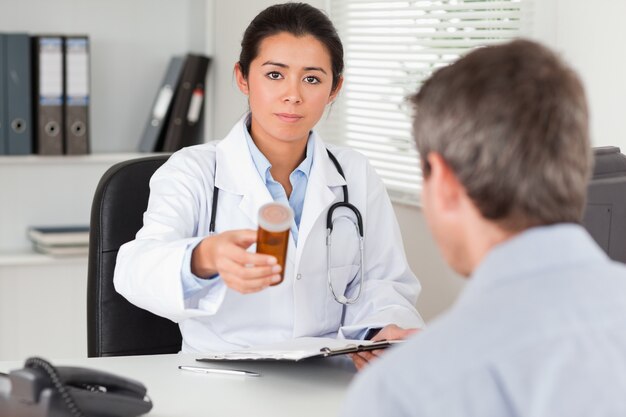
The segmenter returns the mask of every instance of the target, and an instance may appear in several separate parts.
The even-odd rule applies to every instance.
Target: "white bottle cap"
[[[259,226],[269,232],[283,232],[286,230],[290,229],[294,218],[294,212],[288,205],[276,202],[272,202],[264,205],[259,210],[259,214],[258,218]]]

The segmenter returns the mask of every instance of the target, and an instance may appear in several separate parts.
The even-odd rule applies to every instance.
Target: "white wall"
[[[620,146],[622,151],[626,151],[626,130],[623,99],[626,95],[626,83],[623,78],[626,71],[626,55],[622,49],[626,38],[626,28],[622,20],[626,13],[626,2],[611,0],[586,1],[582,0],[535,0],[535,27],[533,37],[545,43],[561,53],[564,59],[570,63],[580,75],[586,88],[591,112],[591,133],[594,146],[615,145]]]

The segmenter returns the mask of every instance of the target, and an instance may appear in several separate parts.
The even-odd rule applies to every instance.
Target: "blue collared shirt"
[[[261,152],[256,145],[246,129],[245,134],[249,149],[254,163],[259,174],[264,181],[274,201],[288,204],[294,212],[294,222],[291,227],[291,231],[294,241],[297,246],[299,227],[303,209],[308,179],[313,161],[314,145],[314,140],[311,136],[307,142],[306,153],[306,157],[295,170],[291,173],[289,178],[292,186],[292,192],[288,199],[283,186],[272,177],[270,170],[272,166],[266,157]]]
[[[526,416],[543,417],[626,416],[626,266],[610,261],[581,226],[569,224],[533,228],[494,247],[476,269],[454,307],[405,344],[391,350],[357,377],[347,397],[341,416],[372,416],[417,417],[428,416],[481,417]]]

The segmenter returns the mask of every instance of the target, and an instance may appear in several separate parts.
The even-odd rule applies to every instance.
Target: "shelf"
[[[56,165],[61,164],[65,165],[98,164],[106,163],[107,164],[113,164],[122,161],[138,158],[159,155],[164,153],[128,153],[105,153],[82,155],[60,155],[56,156],[30,155],[0,156],[0,165],[40,165],[45,164]]]
[[[0,267],[38,266],[46,265],[84,264],[87,260],[87,255],[57,257],[39,253],[32,251],[20,251],[18,252],[0,252]]]
[[[0,204],[0,253],[22,252],[32,250],[32,245],[27,236],[27,229],[32,226],[44,226],[89,224],[92,200],[100,179],[111,166],[123,161],[155,155],[154,153],[95,153],[95,154],[76,156],[47,156],[33,155],[0,157],[0,190],[4,204]]]

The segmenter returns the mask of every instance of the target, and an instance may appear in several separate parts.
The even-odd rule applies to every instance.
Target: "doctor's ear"
[[[328,100],[327,104],[331,104],[336,98],[340,91],[341,90],[344,79],[341,75],[338,80],[337,84],[334,89],[335,90],[332,90]]]
[[[248,95],[249,91],[247,79],[245,75],[244,75],[239,62],[237,62],[234,67],[234,70],[237,83],[238,87],[243,94]]]

